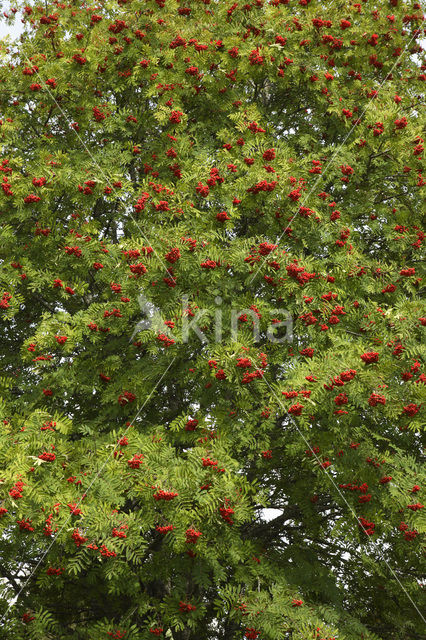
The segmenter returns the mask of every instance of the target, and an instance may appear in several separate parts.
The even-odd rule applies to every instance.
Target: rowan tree
[[[0,577],[3,637],[17,639],[79,639],[270,640],[410,640],[422,638],[421,534],[425,532],[422,457],[424,413],[422,274],[423,112],[423,15],[420,3],[410,1],[252,0],[248,3],[208,0],[68,0],[26,5],[17,0],[3,19],[22,21],[22,36],[1,42],[0,91],[0,346]]]

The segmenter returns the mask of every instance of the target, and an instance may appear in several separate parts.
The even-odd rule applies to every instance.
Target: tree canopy
[[[422,557],[424,518],[424,310],[422,306],[424,109],[423,16],[420,3],[402,0],[349,2],[329,0],[112,0],[17,2],[3,15],[6,21],[22,20],[23,34],[0,43],[0,592],[0,613],[4,638],[82,640],[169,638],[175,640],[424,640]]]

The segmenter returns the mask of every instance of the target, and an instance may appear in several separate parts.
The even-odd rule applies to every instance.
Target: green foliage
[[[424,343],[422,195],[424,191],[422,17],[420,4],[406,0],[336,4],[331,0],[256,0],[246,4],[207,0],[131,0],[30,4],[17,0],[5,22],[22,19],[22,36],[0,42],[0,610],[2,635],[13,639],[240,640],[417,640],[422,637],[424,584],[419,564],[424,536]]]

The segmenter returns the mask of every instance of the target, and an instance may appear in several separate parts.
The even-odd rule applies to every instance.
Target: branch
[[[16,594],[17,594],[21,591],[21,587],[16,581],[13,575],[11,575],[4,565],[0,563],[0,571],[5,578],[9,581],[13,588]]]

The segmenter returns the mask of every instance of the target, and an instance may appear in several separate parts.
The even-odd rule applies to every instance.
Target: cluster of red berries
[[[67,503],[68,508],[69,506],[70,511],[70,515],[80,515],[82,512],[83,511],[79,508],[78,508],[76,503]]]
[[[124,406],[128,403],[134,402],[136,400],[136,396],[132,393],[128,391],[126,391],[118,397],[118,402],[120,406]]]
[[[92,108],[93,114],[93,116],[96,121],[99,122],[105,119],[106,117],[104,113],[96,106]]]
[[[408,405],[403,407],[403,413],[411,417],[417,414],[420,408],[421,407],[416,404],[412,403]]]
[[[186,424],[185,426],[185,430],[188,431],[194,431],[198,425],[199,421],[196,419],[189,419]]]
[[[10,293],[6,292],[4,292],[1,299],[0,300],[0,309],[6,309],[10,307],[10,306],[9,302],[12,297],[12,296]]]
[[[139,469],[143,462],[144,457],[143,454],[134,454],[132,458],[127,461],[128,466],[131,468],[135,469]]]
[[[186,531],[186,538],[185,542],[187,543],[196,544],[198,540],[198,538],[203,534],[199,531],[194,530],[196,529],[190,528]]]
[[[129,268],[133,275],[133,277],[137,278],[141,275],[147,272],[147,268],[146,267],[143,263],[139,262],[134,264],[129,265]]]
[[[169,501],[173,499],[178,496],[178,493],[170,491],[159,490],[158,492],[153,495],[154,499],[158,501],[158,500],[162,500]]]
[[[251,382],[255,379],[258,379],[263,377],[265,372],[260,369],[258,369],[253,372],[251,372],[245,371],[243,377],[241,381],[241,384],[247,384]]]
[[[169,119],[169,121],[176,124],[181,122],[181,117],[183,114],[183,112],[176,110],[172,110]]]
[[[339,488],[340,488],[352,491],[359,491],[364,494],[365,494],[368,489],[368,484],[364,482],[363,484],[358,486],[358,485],[351,483],[343,484],[339,484]]]
[[[375,467],[379,469],[380,465],[385,463],[385,460],[379,461],[377,457],[374,458],[368,457],[367,456],[366,461],[369,465],[370,464]]]
[[[166,534],[169,532],[173,531],[174,527],[170,524],[171,525],[159,526],[161,525],[156,526],[156,530],[160,533],[162,534]]]
[[[27,519],[23,519],[21,520],[17,520],[17,524],[19,524],[20,531],[21,530],[27,530],[31,532],[32,532],[34,531],[34,527],[31,526],[31,520]]]
[[[137,204],[133,206],[136,212],[140,212],[144,210],[145,209],[145,205],[146,203],[151,197],[149,193],[144,192],[141,197],[137,200]],[[136,255],[136,251],[122,252],[127,255],[129,256],[127,257],[136,257],[141,254],[138,251]]]
[[[57,526],[55,530],[53,530],[52,525],[53,514],[50,514],[46,520],[44,530],[43,528],[43,533],[46,537],[50,537],[58,530]]]
[[[181,256],[179,248],[173,248],[165,255],[165,259],[170,263],[175,263]]]
[[[338,406],[346,405],[348,402],[349,401],[347,396],[346,393],[342,393],[340,394],[334,398],[334,403]]]
[[[56,455],[52,452],[44,452],[38,456],[38,458],[44,461],[51,462],[55,460],[56,459]]]
[[[295,390],[290,390],[292,391],[282,391],[282,395],[284,395],[287,399],[291,399],[297,397],[299,393],[299,392]]]
[[[407,508],[413,511],[416,511],[421,509],[424,508],[424,505],[420,503],[417,503],[413,504],[407,505]]]
[[[71,537],[74,541],[77,547],[81,546],[83,543],[87,541],[87,540],[88,539],[81,535],[78,529],[75,529]]]
[[[93,193],[93,189],[96,185],[96,182],[93,180],[88,180],[84,182],[84,188],[83,186],[79,184],[78,187],[79,192],[81,192],[85,195],[92,195]]]
[[[188,612],[195,611],[197,606],[181,601],[179,603],[179,611],[187,613]]]
[[[379,353],[377,352],[366,352],[360,356],[363,361],[367,364],[370,363],[377,363],[379,359]]]
[[[64,569],[65,568],[60,568],[48,567],[48,569],[46,571],[47,575],[60,575],[63,573]]]
[[[298,187],[287,194],[287,198],[288,196],[292,201],[296,202],[301,198],[300,187]]]
[[[230,218],[226,211],[221,211],[216,214],[216,219],[220,222],[224,222],[228,220],[230,220]]]
[[[77,63],[82,66],[83,65],[87,62],[86,58],[78,54],[74,54],[72,57],[73,60]]]
[[[323,462],[319,463],[319,465],[322,469],[327,469],[330,465],[331,467],[331,463],[328,458],[323,459]]]
[[[25,197],[24,198],[24,203],[26,204],[30,204],[39,202],[41,199],[40,197],[34,194],[30,194]]]
[[[343,371],[340,375],[340,380],[344,382],[347,382],[351,380],[355,377],[356,373],[356,370],[349,369],[351,370]]]
[[[299,403],[297,403],[293,405],[288,409],[288,413],[296,416],[300,416],[304,407],[305,406]]]
[[[410,531],[408,526],[405,522],[401,522],[399,529],[402,532],[404,532],[404,539],[408,541],[414,540],[417,535],[418,535],[418,531],[414,529]]]
[[[375,523],[371,522],[366,519],[362,517],[359,517],[359,526],[363,532],[364,534],[369,536],[374,535],[375,531]]]
[[[218,465],[218,461],[215,461],[209,458],[210,457],[204,458],[203,456],[202,461],[203,468],[204,467],[213,467]]]
[[[32,621],[35,620],[35,617],[28,613],[24,613],[22,616],[22,619],[23,623],[27,624]]]
[[[231,515],[234,514],[234,509],[228,506],[223,506],[218,509],[223,520],[229,524],[233,524],[233,520],[231,519]],[[228,504],[230,500],[225,500],[226,504]]]
[[[125,532],[128,528],[128,526],[123,524],[117,529],[115,526],[112,531],[112,537],[123,538],[127,538],[127,534]]]
[[[81,249],[77,246],[65,246],[64,250],[67,255],[74,255],[77,257],[81,257],[82,253]]]
[[[324,389],[331,391],[335,385],[339,387],[344,386],[345,382],[348,382],[354,378],[356,374],[356,370],[349,370],[343,372],[338,376],[331,378],[329,384],[324,384]]]
[[[120,640],[124,639],[127,633],[127,631],[121,631],[117,629],[117,630],[107,632],[107,636],[108,635],[115,640]]]
[[[248,358],[238,358],[236,365],[237,367],[244,368],[250,368],[252,365],[252,363],[250,359]]]
[[[377,406],[377,404],[381,404],[385,405],[386,403],[386,397],[380,394],[372,393],[369,398],[368,403],[371,406]]]
[[[23,481],[17,481],[13,487],[9,490],[9,494],[12,498],[17,499],[22,498],[22,495],[24,483]]]
[[[166,348],[172,345],[173,344],[175,344],[175,340],[174,340],[170,338],[166,335],[162,333],[155,338],[159,341],[163,343]]]
[[[99,549],[100,554],[104,557],[116,557],[117,555],[117,553],[111,550],[109,550],[103,543]]]
[[[273,191],[276,187],[278,183],[277,181],[273,181],[269,183],[268,184],[267,180],[263,180],[246,190],[248,191],[246,192],[256,194],[262,191],[266,192],[270,192]]]

